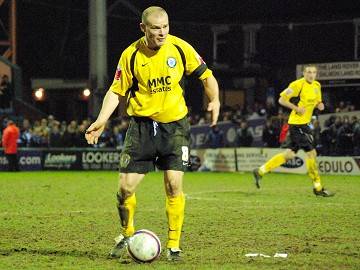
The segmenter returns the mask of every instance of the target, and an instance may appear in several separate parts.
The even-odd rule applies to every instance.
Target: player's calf
[[[260,189],[260,182],[262,177],[259,172],[259,168],[257,168],[253,170],[253,176],[255,184],[258,189]]]

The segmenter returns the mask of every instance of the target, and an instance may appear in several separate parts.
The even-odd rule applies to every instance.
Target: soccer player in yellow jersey
[[[180,258],[180,239],[184,215],[185,200],[182,187],[183,175],[189,161],[189,124],[187,120],[188,109],[184,99],[184,76],[189,75],[195,76],[201,80],[209,101],[207,110],[212,113],[212,127],[217,123],[220,107],[218,83],[204,62],[191,45],[181,39],[169,34],[169,21],[165,9],[153,6],[143,10],[140,28],[145,35],[125,49],[120,58],[112,85],[105,96],[101,110],[95,122],[88,128],[85,136],[89,144],[97,143],[99,137],[108,119],[118,105],[120,96],[126,96],[127,112],[131,118],[120,159],[120,182],[117,196],[119,216],[123,232],[115,239],[116,244],[110,253],[110,257],[119,257],[123,249],[134,232],[134,213],[136,205],[135,189],[147,173],[154,170],[155,166],[164,171],[164,181],[166,193],[166,212],[168,220],[168,230],[167,255],[169,260],[176,260]]]
[[[320,178],[316,162],[317,153],[313,145],[313,137],[309,126],[315,107],[321,111],[325,109],[322,100],[320,83],[316,81],[317,69],[315,65],[306,65],[303,71],[303,77],[293,82],[280,94],[279,103],[283,106],[292,110],[288,120],[290,134],[283,147],[287,149],[283,152],[274,156],[263,165],[253,171],[256,186],[260,189],[260,180],[264,175],[283,164],[287,161],[294,158],[296,153],[299,149],[303,149],[307,154],[306,165],[309,177],[313,180],[313,191],[316,196],[330,197],[335,194],[323,188]],[[291,98],[299,99],[293,103]]]

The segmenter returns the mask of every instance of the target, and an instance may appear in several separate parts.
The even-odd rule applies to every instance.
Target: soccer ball
[[[156,234],[146,229],[142,229],[135,232],[133,236],[129,240],[127,247],[129,255],[137,262],[142,263],[149,263],[153,261],[160,256],[161,248],[161,244],[159,239]]]

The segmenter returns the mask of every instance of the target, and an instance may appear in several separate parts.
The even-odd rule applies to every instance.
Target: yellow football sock
[[[315,158],[307,158],[306,161],[306,165],[308,172],[309,177],[312,179],[314,188],[318,191],[321,191],[322,188],[321,181],[318,170]]]
[[[168,220],[168,239],[167,248],[179,248],[180,242],[181,231],[184,218],[185,198],[183,193],[181,193],[181,194],[175,197],[173,197],[167,196],[166,201],[166,212]]]
[[[135,193],[123,200],[122,196],[119,193],[117,194],[118,202],[117,206],[121,224],[122,228],[122,234],[127,237],[129,237],[133,235],[135,230],[134,225],[134,216],[136,205],[136,198]]]
[[[267,173],[278,167],[286,162],[286,161],[285,157],[283,153],[279,153],[274,156],[269,160],[262,166],[259,169],[259,174],[262,176]]]

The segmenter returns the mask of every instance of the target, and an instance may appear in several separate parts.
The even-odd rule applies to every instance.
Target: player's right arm
[[[297,113],[301,115],[302,115],[305,113],[305,109],[304,107],[300,107],[290,102],[290,100],[292,97],[296,97],[299,95],[300,89],[295,80],[295,82],[290,83],[290,85],[284,90],[280,93],[280,97],[278,101],[280,105],[295,111]]]

